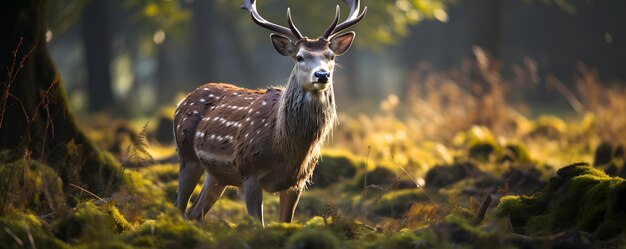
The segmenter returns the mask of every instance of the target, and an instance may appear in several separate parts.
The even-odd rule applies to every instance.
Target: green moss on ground
[[[132,232],[123,234],[120,238],[121,240],[135,248],[213,248],[213,239],[211,234],[197,226],[191,221],[185,220],[178,216],[172,216],[161,215],[157,219],[145,222],[140,228]]]
[[[95,241],[101,241],[106,240],[114,234],[118,234],[123,232],[128,231],[132,228],[131,224],[121,215],[115,206],[109,204],[99,207],[87,202],[80,204],[72,213],[55,221],[52,225],[52,230],[55,236],[68,243],[92,243]]]
[[[23,213],[14,213],[0,218],[0,227],[4,229],[0,233],[0,248],[48,248],[52,249],[61,248],[71,248],[66,244],[64,243],[47,230],[44,227],[34,215]],[[30,240],[29,236],[32,236],[32,241]]]
[[[496,210],[496,215],[500,217],[508,217],[516,232],[527,234],[554,233],[574,228],[591,233],[599,239],[610,239],[624,232],[624,224],[626,224],[626,181],[621,178],[608,176],[603,172],[590,166],[586,163],[577,163],[558,170],[556,177],[551,178],[547,186],[540,192],[532,196],[506,196],[502,198]]]
[[[338,238],[334,235],[328,231],[320,229],[303,229],[292,235],[288,240],[287,239],[286,248],[291,249],[301,249],[318,248],[322,248],[331,249],[340,248],[340,242]]]
[[[318,164],[315,169],[311,180],[313,184],[310,185],[311,188],[324,188],[334,183],[338,183],[344,180],[353,178],[358,170],[364,168],[365,161],[358,157],[347,151],[336,150],[330,151],[324,150]]]
[[[508,161],[524,163],[533,163],[533,161],[530,156],[525,146],[524,146],[520,144],[510,144],[504,147],[504,155],[501,161]]]
[[[367,248],[376,249],[399,248],[427,248],[427,241],[417,236],[413,231],[407,230],[402,230],[402,231],[386,234],[386,236],[382,236],[372,242]]]
[[[471,177],[475,177],[483,174],[482,173],[476,164],[470,161],[460,161],[454,163],[450,165],[438,165],[432,168],[427,172],[425,180],[427,188],[440,188],[448,186],[460,181],[466,178]]]
[[[424,202],[429,200],[422,190],[418,189],[405,189],[403,190],[393,191],[388,193],[384,195],[378,200],[373,201],[369,206],[371,207],[371,211],[370,215],[385,217],[399,218],[416,202]]]
[[[555,138],[561,136],[567,132],[567,125],[563,120],[558,117],[551,115],[543,115],[539,117],[534,123],[534,127],[530,133],[531,136],[536,137],[540,137]]]

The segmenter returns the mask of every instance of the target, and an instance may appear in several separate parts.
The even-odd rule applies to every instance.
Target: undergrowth
[[[516,77],[505,79],[497,62],[481,49],[475,48],[476,59],[448,72],[433,73],[425,66],[418,66],[408,80],[404,96],[391,95],[381,103],[379,112],[364,114],[339,114],[340,123],[313,176],[310,188],[302,195],[293,224],[269,223],[264,228],[248,216],[239,189],[231,186],[201,222],[185,220],[173,205],[177,187],[178,166],[170,158],[175,158],[175,148],[154,134],[163,129],[155,120],[122,121],[100,114],[80,120],[88,135],[100,147],[107,148],[113,155],[103,154],[102,160],[121,161],[117,174],[121,180],[107,183],[112,191],[103,196],[93,193],[80,182],[78,173],[86,161],[79,145],[74,140],[65,144],[63,160],[71,166],[63,172],[42,161],[0,150],[0,196],[2,203],[0,222],[0,248],[9,248],[298,248],[540,248],[569,245],[614,247],[626,241],[625,182],[619,176],[624,173],[624,158],[626,91],[622,86],[607,86],[601,83],[596,72],[581,65],[574,78],[575,89],[570,89],[550,75],[541,80],[531,59],[513,68]],[[573,106],[570,116],[539,115],[534,119],[523,104],[511,102],[511,94],[522,88],[536,89],[541,84],[555,89]],[[278,220],[278,195],[264,194],[266,221]],[[579,164],[563,167],[574,161],[593,161],[595,166]],[[200,191],[197,185],[192,202]],[[159,115],[160,122],[169,122]]]

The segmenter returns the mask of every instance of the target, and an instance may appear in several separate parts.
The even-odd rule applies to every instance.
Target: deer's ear
[[[330,48],[337,56],[341,55],[347,51],[350,47],[355,37],[355,32],[350,31],[352,32],[348,32],[332,37],[332,38],[330,42]]]
[[[291,41],[288,37],[281,35],[272,33],[270,36],[272,43],[275,48],[280,54],[285,56],[289,56],[293,55],[296,51],[296,45],[293,43]]]

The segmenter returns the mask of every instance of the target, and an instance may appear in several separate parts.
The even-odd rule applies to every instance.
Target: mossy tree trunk
[[[79,185],[99,195],[106,195],[118,185],[120,176],[116,161],[108,154],[100,151],[91,143],[77,127],[72,114],[69,110],[60,76],[49,56],[46,41],[46,34],[44,0],[2,0],[0,4],[0,144],[0,150],[11,150],[16,157],[40,160],[48,164],[56,170],[61,178],[67,191],[78,191],[69,184]]]

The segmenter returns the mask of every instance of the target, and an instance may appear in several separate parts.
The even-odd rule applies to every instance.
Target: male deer
[[[285,88],[270,88],[263,90],[250,90],[223,83],[211,83],[201,86],[189,94],[177,107],[174,120],[174,130],[180,164],[178,194],[176,205],[184,214],[191,194],[202,174],[207,172],[200,194],[186,215],[189,219],[201,219],[223,193],[227,185],[242,186],[248,213],[263,224],[262,189],[268,192],[280,192],[279,219],[283,222],[291,222],[301,193],[311,176],[320,154],[320,146],[336,122],[335,102],[332,83],[335,57],[343,54],[348,50],[355,36],[354,32],[338,33],[361,21],[367,11],[367,6],[360,15],[359,0],[342,0],[350,6],[350,13],[346,21],[339,24],[339,6],[337,6],[334,21],[321,37],[313,40],[303,36],[293,23],[289,8],[287,12],[289,28],[266,21],[257,11],[255,0],[245,0],[241,8],[249,11],[253,21],[262,27],[275,32],[269,36],[277,52],[293,59],[295,64]]]

